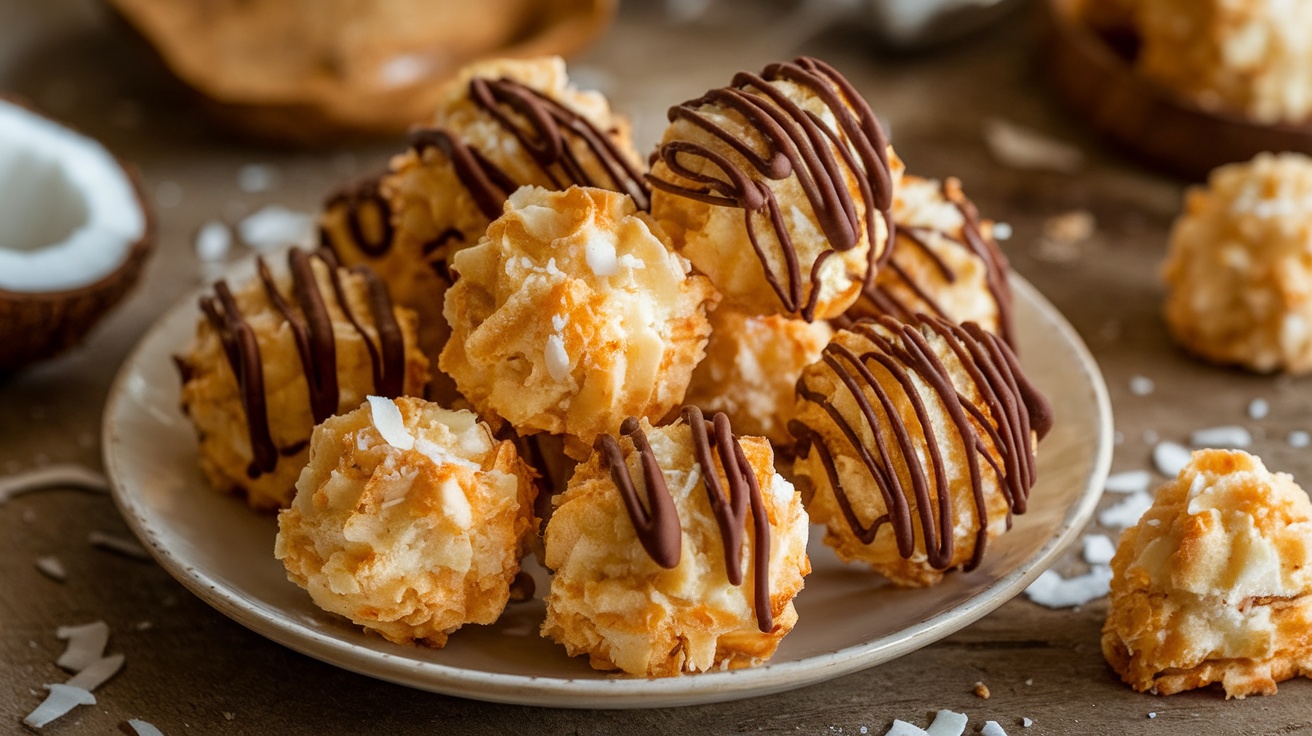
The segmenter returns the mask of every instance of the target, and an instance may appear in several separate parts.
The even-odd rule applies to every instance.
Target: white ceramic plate
[[[562,707],[653,707],[712,702],[768,694],[823,681],[902,656],[965,627],[1019,593],[1077,536],[1095,508],[1110,463],[1112,422],[1105,386],[1095,363],[1068,322],[1024,280],[1013,279],[1020,350],[1029,375],[1053,402],[1057,424],[1039,450],[1039,475],[1027,513],[1018,517],[1012,530],[991,545],[982,566],[968,574],[952,573],[937,587],[913,590],[889,588],[866,570],[841,564],[813,532],[811,548],[813,571],[796,600],[799,622],[766,667],[662,679],[620,677],[592,671],[582,658],[568,658],[561,647],[536,635],[545,610],[540,600],[511,605],[497,625],[464,627],[442,651],[393,645],[315,607],[306,593],[289,581],[272,554],[275,518],[251,513],[241,500],[211,492],[198,470],[193,430],[178,408],[179,384],[170,356],[189,344],[199,314],[193,296],[170,311],[149,331],[119,371],[104,414],[104,459],[122,515],[165,569],[219,611],[266,637],[318,659],[367,675],[431,691],[491,701]],[[548,588],[544,571],[536,570],[539,594]]]

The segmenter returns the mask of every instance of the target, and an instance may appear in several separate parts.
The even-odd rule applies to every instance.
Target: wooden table
[[[113,628],[110,651],[126,654],[126,668],[96,692],[99,702],[47,727],[49,733],[122,733],[127,719],[142,718],[169,734],[482,733],[884,733],[895,717],[925,726],[930,712],[943,707],[970,715],[970,732],[992,719],[1014,734],[1278,734],[1312,732],[1312,682],[1283,683],[1277,696],[1226,702],[1216,689],[1165,698],[1136,694],[1120,683],[1101,658],[1098,641],[1106,603],[1098,601],[1077,610],[1049,610],[1021,598],[938,644],[883,666],[781,695],[703,707],[623,711],[556,710],[488,704],[421,692],[356,675],[299,655],[245,630],[191,595],[157,566],[94,549],[85,541],[92,530],[128,535],[109,498],[69,490],[20,497],[0,509],[0,732],[21,732],[20,719],[41,701],[40,683],[64,681],[53,661],[62,649],[55,626],[103,619]],[[1005,245],[1014,265],[1064,312],[1097,355],[1109,383],[1119,431],[1114,470],[1146,469],[1155,438],[1185,440],[1193,428],[1238,423],[1256,430],[1255,449],[1272,467],[1312,481],[1312,457],[1284,441],[1289,430],[1312,428],[1307,382],[1257,377],[1198,364],[1171,347],[1158,314],[1163,293],[1156,274],[1168,227],[1178,209],[1183,186],[1107,151],[1051,102],[1038,80],[1030,27],[1024,16],[965,44],[914,57],[881,58],[855,29],[798,39],[799,21],[775,4],[721,2],[696,26],[667,24],[657,4],[626,6],[617,27],[574,66],[576,76],[607,91],[617,107],[634,115],[638,140],[648,145],[659,134],[666,106],[726,82],[734,71],[803,52],[821,55],[851,76],[893,131],[895,145],[914,173],[938,177],[957,174],[986,215],[1012,224],[1014,235]],[[189,107],[186,97],[99,17],[75,0],[0,3],[0,88],[17,91],[99,138],[140,167],[159,207],[159,248],[141,288],[77,350],[0,384],[0,474],[60,461],[99,467],[99,415],[114,370],[152,319],[202,279],[192,244],[198,226],[217,217],[233,222],[267,202],[313,211],[329,188],[381,167],[398,143],[326,152],[289,152],[236,143],[213,134]],[[1087,156],[1078,175],[1016,171],[995,163],[982,141],[981,124],[988,118],[1003,118],[1077,144]],[[1098,223],[1093,237],[1069,249],[1046,247],[1040,240],[1045,220],[1070,211],[1090,212]],[[277,173],[273,188],[256,194],[238,190],[237,170],[250,163],[268,164]],[[63,584],[42,577],[32,562],[53,553],[69,568]],[[1252,422],[1244,410],[1258,396],[1270,402],[1270,417]],[[1138,374],[1156,382],[1150,395],[1132,395],[1128,382]],[[978,680],[992,691],[988,701],[971,694]],[[1059,567],[1069,573],[1080,569],[1074,552]]]

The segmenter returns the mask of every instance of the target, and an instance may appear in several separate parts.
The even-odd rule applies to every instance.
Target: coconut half
[[[0,375],[73,346],[133,287],[153,246],[153,221],[134,177],[100,144],[12,101],[0,100],[0,248]]]

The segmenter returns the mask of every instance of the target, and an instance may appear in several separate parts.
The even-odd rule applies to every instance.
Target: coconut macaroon
[[[454,333],[440,357],[440,365],[481,415],[501,417],[523,434],[542,432],[565,435],[567,454],[582,459],[598,435],[617,431],[625,416],[659,419],[682,400],[693,368],[702,358],[710,326],[705,313],[715,306],[719,296],[705,277],[691,272],[687,260],[672,251],[649,216],[638,212],[629,196],[596,188],[573,187],[560,193],[527,186],[510,197],[504,214],[490,225],[482,242],[457,254],[452,265],[458,277],[446,296],[445,315]]]
[[[1141,43],[1136,63],[1141,74],[1191,99],[1204,108],[1240,115],[1261,123],[1305,123],[1312,119],[1312,5],[1305,2],[1272,3],[1225,0],[1136,0],[1133,9],[1133,28]]]
[[[803,368],[819,359],[834,330],[824,321],[808,322],[790,319],[779,315],[759,316],[748,315],[728,307],[719,307],[710,316],[712,329],[705,357],[694,369],[684,401],[708,413],[725,412],[737,431],[745,435],[764,436],[778,447],[791,445],[793,439],[786,429],[795,409],[795,384]]]
[[[564,645],[571,655],[587,655],[595,668],[651,677],[757,665],[769,658],[798,618],[792,602],[811,566],[806,553],[808,518],[797,491],[774,470],[772,449],[764,438],[736,438],[723,413],[709,423],[697,409],[689,407],[677,423],[654,429],[646,420],[628,419],[618,437],[605,434],[591,457],[580,465],[560,499],[545,535],[545,564],[554,571],[542,634]]]
[[[1009,264],[992,236],[993,222],[981,219],[973,203],[963,195],[959,179],[949,178],[943,182],[904,175],[897,190],[892,209],[896,234],[889,259],[863,291],[861,297],[836,323],[844,326],[859,318],[886,315],[905,321],[921,311],[956,323],[975,322],[988,331],[1000,335],[1014,347],[1011,320],[1012,295],[1008,283]]]
[[[1238,365],[1259,372],[1285,371],[1298,374],[1312,371],[1312,158],[1292,153],[1274,155],[1263,153],[1247,163],[1224,166],[1212,172],[1206,188],[1193,188],[1187,194],[1185,210],[1173,225],[1167,259],[1163,272],[1168,289],[1164,315],[1173,338],[1188,351],[1213,362]]]
[[[260,258],[257,277],[235,292],[222,280],[215,284],[213,296],[203,296],[196,338],[185,354],[175,357],[182,379],[181,404],[198,432],[200,467],[214,488],[243,494],[252,508],[268,510],[287,506],[294,494],[296,480],[306,462],[312,427],[333,415],[357,407],[369,393],[393,397],[421,392],[428,379],[428,361],[416,345],[416,317],[411,310],[393,306],[385,286],[368,268],[341,269],[330,252],[289,251],[287,272],[276,275]]]
[[[324,422],[313,431],[310,460],[297,483],[297,494],[291,506],[279,514],[275,556],[284,563],[290,579],[307,590],[316,604],[394,642],[443,647],[451,633],[467,623],[494,623],[506,606],[526,543],[533,538],[533,472],[520,460],[512,442],[495,440],[489,427],[468,411],[450,411],[420,399],[370,397],[364,406]]]
[[[1241,451],[1201,449],[1175,479],[1158,489],[1154,503],[1136,525],[1124,531],[1112,562],[1111,603],[1102,637],[1103,654],[1122,679],[1135,689],[1165,695],[1220,682],[1228,698],[1276,693],[1276,683],[1299,675],[1312,676],[1312,502],[1287,474],[1269,472],[1258,458]]]
[[[631,194],[645,210],[648,195],[626,121],[612,113],[603,95],[574,88],[568,81],[564,62],[556,56],[521,60],[499,59],[476,63],[464,69],[446,90],[429,126],[412,131],[409,149],[391,160],[388,172],[336,194],[327,201],[321,220],[321,239],[347,263],[367,262],[391,285],[396,301],[417,310],[436,334],[425,342],[436,356],[447,336],[440,312],[451,255],[478,242],[490,221],[500,216],[506,197],[523,184],[560,190],[574,184],[601,187]]]
[[[902,169],[868,105],[845,78],[821,61],[803,57],[794,62],[769,64],[760,74],[738,73],[731,84],[670,109],[670,123],[655,155],[649,180],[653,188],[652,212],[676,245],[724,293],[726,302],[747,313],[788,315],[808,320],[838,316],[854,302],[887,244],[894,187]]]
[[[1012,513],[1024,513],[1035,476],[1035,446],[1051,427],[1051,410],[1045,398],[1027,381],[1007,343],[971,323],[961,326],[922,315],[904,324],[887,317],[855,323],[849,330],[840,330],[824,351],[822,359],[804,370],[797,388],[800,406],[790,428],[799,439],[793,473],[807,495],[811,518],[827,527],[826,541],[844,561],[865,563],[900,586],[925,586],[939,582],[948,568],[972,569],[980,563],[988,541],[1009,529]]]

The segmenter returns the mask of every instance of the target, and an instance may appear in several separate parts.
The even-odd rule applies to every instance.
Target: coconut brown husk
[[[145,216],[146,224],[143,234],[125,253],[124,261],[112,272],[92,284],[68,290],[52,292],[19,292],[0,289],[0,334],[4,334],[4,345],[0,349],[0,378],[36,361],[52,357],[79,343],[104,316],[131,291],[139,279],[154,245],[155,237],[155,220],[142,195],[139,179],[133,171],[125,168],[132,182]]]
[[[109,0],[112,7],[151,44],[168,68],[201,95],[218,119],[241,132],[274,142],[317,145],[361,137],[403,134],[411,124],[427,118],[436,107],[441,88],[454,72],[475,59],[492,56],[524,57],[575,52],[602,32],[613,16],[617,0],[265,0]]]
[[[115,157],[116,162],[130,182],[145,222],[141,237],[124,251],[124,259],[116,269],[91,284],[62,291],[24,292],[0,289],[0,379],[34,362],[55,356],[80,342],[102,318],[131,291],[138,281],[153,250],[156,237],[155,216],[144,195],[140,176],[135,167]],[[47,117],[24,100],[0,94],[0,103],[17,105],[46,118],[51,125],[69,127]]]

